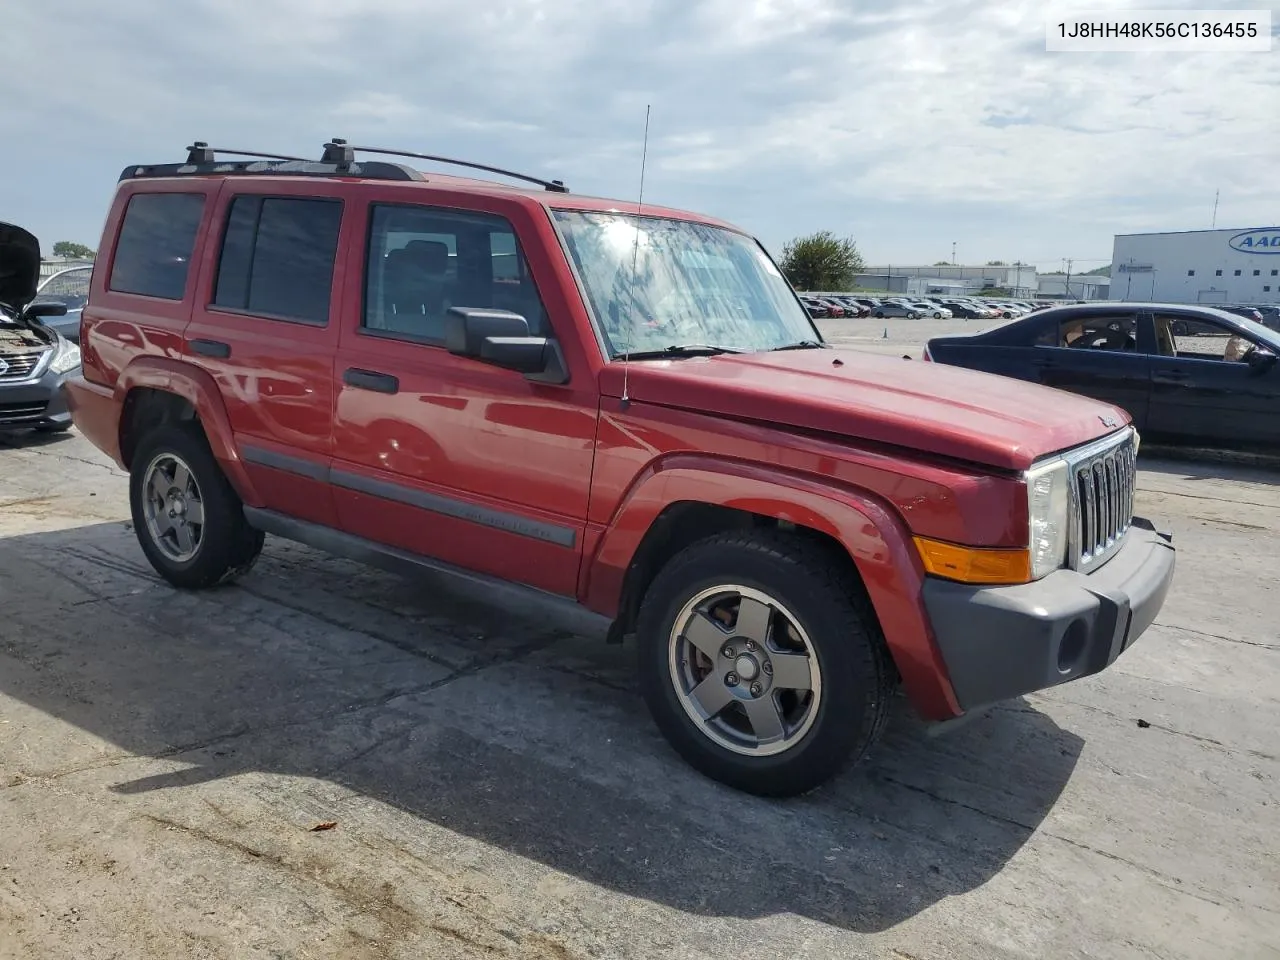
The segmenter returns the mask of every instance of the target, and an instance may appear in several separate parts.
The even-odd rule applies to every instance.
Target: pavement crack
[[[1165,496],[1228,504],[1232,506],[1251,506],[1273,511],[1276,507],[1276,503],[1265,503],[1227,498],[1176,492],[1151,488],[1144,489],[1140,488],[1140,492]]]
[[[1215,739],[1183,731],[1164,725],[1143,720],[1149,729],[1159,730],[1164,733],[1188,739],[1209,746],[1215,747],[1230,755],[1242,754],[1273,762],[1280,762],[1280,757],[1250,748],[1231,746]],[[1138,718],[1122,715],[1093,704],[1084,703],[1056,696],[1039,695],[1040,699],[1053,703],[1077,707],[1129,724],[1137,724]]]
[[[1244,639],[1236,637],[1230,637],[1176,624],[1161,623],[1156,626],[1191,634],[1208,639],[1257,647],[1272,650],[1280,650],[1280,645]]]
[[[431,682],[393,691],[306,716],[260,725],[244,725],[224,733],[172,746],[150,754],[123,753],[43,774],[25,774],[22,781],[0,785],[0,791],[32,782],[49,783],[81,773],[107,769],[134,762],[173,759],[185,754],[223,745],[249,736],[279,732],[356,714],[388,705],[398,700],[433,692],[467,677],[492,668],[516,662],[571,636],[567,631],[553,630],[502,655],[480,659]]]
[[[367,626],[358,627],[317,610],[288,602],[243,583],[236,583],[233,589],[247,594],[262,602],[273,604],[318,621],[330,627],[350,633],[360,634],[415,657],[452,671],[458,669],[457,665],[411,642]]]
[[[595,674],[562,665],[552,665],[547,668],[552,671],[576,678],[621,693],[632,694],[636,692],[636,688]]]
[[[105,470],[115,476],[128,477],[115,464],[98,461],[66,454],[55,450],[45,450],[29,447],[24,447],[7,443],[1,445],[17,449],[21,449],[23,453],[38,456],[53,458],[59,461],[78,463]]]
[[[970,811],[993,821],[1020,828],[1030,834],[1038,833],[1081,850],[1128,866],[1145,874],[1167,888],[1188,896],[1219,907],[1226,907],[1224,903],[1209,896],[1186,888],[1183,880],[1122,856],[1103,850],[1043,828],[1038,831],[1035,827],[1013,818],[1004,816],[905,782],[889,776],[883,776],[884,780],[903,788],[926,796],[936,801]],[[1230,902],[1243,907],[1253,907],[1271,913],[1280,912],[1258,904],[1246,904],[1235,898],[1227,898]]]

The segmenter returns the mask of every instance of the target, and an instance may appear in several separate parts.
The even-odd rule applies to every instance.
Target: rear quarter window
[[[204,213],[205,194],[166,193],[136,193],[129,200],[118,236],[108,287],[112,291],[172,300],[183,300],[197,234]]]

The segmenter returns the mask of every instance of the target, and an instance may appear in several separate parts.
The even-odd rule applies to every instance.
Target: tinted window
[[[1135,351],[1137,347],[1137,330],[1135,317],[1108,315],[1084,318],[1069,318],[1053,323],[1042,329],[1036,344],[1077,349],[1117,351]]]
[[[446,315],[451,306],[510,310],[527,318],[531,335],[547,334],[545,311],[510,222],[496,215],[394,205],[373,205],[365,286],[364,327],[369,330],[428,341],[442,340]]]
[[[258,315],[317,324],[328,323],[332,282],[342,211],[340,200],[239,196],[231,203],[218,269],[213,305]]]
[[[139,193],[130,198],[119,234],[109,282],[110,290],[173,300],[183,300],[190,263],[205,202],[204,194],[149,194]]]

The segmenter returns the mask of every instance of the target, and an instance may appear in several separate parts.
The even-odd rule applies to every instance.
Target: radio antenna
[[[644,192],[645,174],[647,163],[647,145],[649,133],[651,105],[646,105],[646,111],[641,163],[639,192],[635,218],[635,233],[626,325],[626,343],[624,347],[623,366],[624,374],[621,403],[624,410],[629,404],[630,400],[628,388],[629,380],[629,356],[631,345],[636,282],[638,273],[638,250],[640,243],[641,219]]]

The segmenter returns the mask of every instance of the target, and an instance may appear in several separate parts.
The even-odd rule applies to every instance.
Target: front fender
[[[115,385],[115,395],[122,409],[131,390],[146,388],[169,393],[185,399],[195,409],[211,449],[235,491],[247,506],[263,506],[238,454],[225,404],[214,378],[206,371],[186,362],[168,357],[142,356],[130,363],[122,372]]]
[[[910,533],[898,514],[880,498],[855,488],[761,464],[727,461],[693,455],[668,457],[643,473],[622,501],[590,561],[584,600],[587,607],[612,618],[619,610],[626,573],[650,525],[666,507],[678,502],[692,501],[732,508],[791,522],[827,534],[844,546],[861,576],[910,700],[926,720],[945,720],[961,714],[921,599],[924,571]]]

